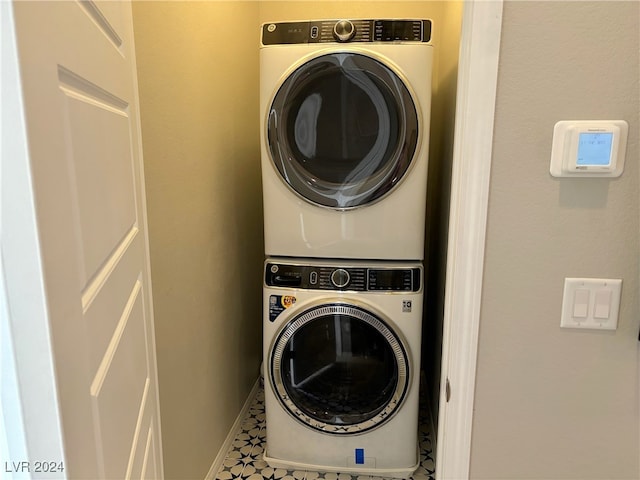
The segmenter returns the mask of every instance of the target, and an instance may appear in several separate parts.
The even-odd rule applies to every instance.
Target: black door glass
[[[354,425],[373,418],[380,413],[395,394],[398,381],[398,369],[394,353],[387,340],[380,332],[364,321],[345,315],[335,314],[319,317],[301,327],[291,336],[282,356],[281,373],[285,388],[293,403],[308,416],[321,422],[334,425]]]
[[[402,178],[411,164],[417,146],[418,128],[417,111],[407,87],[395,73],[381,62],[365,55],[352,53],[335,53],[314,58],[297,69],[287,78],[274,97],[268,117],[268,143],[273,162],[284,181],[300,195],[312,203],[339,209],[352,208],[375,201],[390,191]]]

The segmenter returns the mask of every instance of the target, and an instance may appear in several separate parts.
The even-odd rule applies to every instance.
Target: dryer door
[[[292,72],[277,91],[268,113],[267,138],[272,161],[283,180],[300,196],[311,203],[337,209],[349,209],[375,202],[391,191],[401,180],[410,166],[416,149],[418,137],[418,118],[417,109],[409,91],[402,80],[395,72],[378,60],[362,54],[343,52],[337,52],[313,58]]]
[[[298,420],[307,426],[332,434],[353,434],[363,432],[379,426],[391,418],[403,402],[409,383],[409,362],[405,349],[397,336],[382,319],[371,312],[354,305],[343,303],[330,303],[311,308],[294,317],[282,330],[277,337],[270,353],[270,375],[273,388],[281,404]]]

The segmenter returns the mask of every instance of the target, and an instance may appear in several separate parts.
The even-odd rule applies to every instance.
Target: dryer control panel
[[[421,268],[385,267],[366,267],[319,265],[298,265],[267,262],[265,270],[265,282],[267,286],[309,289],[347,291],[364,291],[417,292],[421,290]]]
[[[291,22],[265,23],[262,27],[262,45],[298,44],[337,42],[343,43],[348,42],[429,42],[431,38],[431,20],[424,19],[404,20],[342,19],[338,20],[323,20]]]

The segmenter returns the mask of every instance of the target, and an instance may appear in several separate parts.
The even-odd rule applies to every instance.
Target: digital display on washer
[[[377,41],[428,41],[430,38],[430,22],[394,20],[376,20],[374,23],[374,39]],[[423,28],[428,25],[428,32],[423,36]]]
[[[369,269],[369,290],[414,291],[412,279],[413,277],[411,269]]]

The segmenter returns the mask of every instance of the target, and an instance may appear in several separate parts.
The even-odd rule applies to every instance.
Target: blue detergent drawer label
[[[364,464],[365,462],[364,449],[360,448],[356,448],[355,451],[355,463],[358,464]]]

